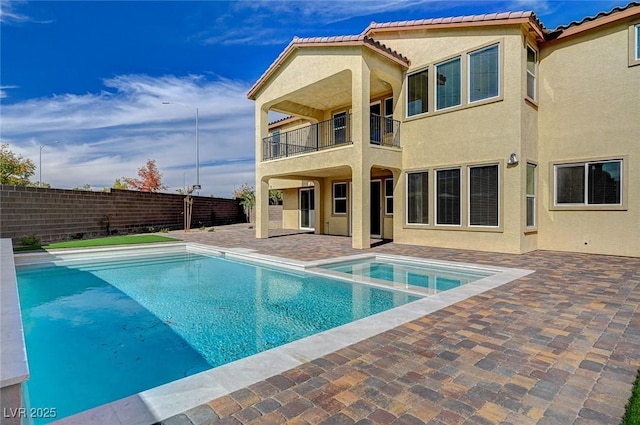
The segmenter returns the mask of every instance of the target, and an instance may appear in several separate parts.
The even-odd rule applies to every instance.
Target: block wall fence
[[[152,226],[156,232],[166,227],[172,230],[183,228],[184,195],[175,194],[155,193],[113,189],[109,192],[99,192],[0,185],[0,237],[12,239],[17,245],[23,237],[34,234],[43,242],[67,240],[72,238],[106,236],[108,226],[110,234],[124,234],[146,232]],[[194,196],[191,225],[192,229],[203,226],[211,226],[246,222],[247,219],[238,201],[234,199],[203,197]]]

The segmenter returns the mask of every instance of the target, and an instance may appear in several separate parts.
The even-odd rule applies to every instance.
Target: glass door
[[[315,216],[315,195],[314,188],[307,188],[303,189],[300,189],[299,195],[300,213],[300,229],[309,230],[314,230]]]
[[[371,237],[376,238],[382,238],[382,231],[381,233],[382,226],[381,219],[382,221],[381,206],[381,180],[371,180],[370,203],[370,211],[371,217],[370,219]]]

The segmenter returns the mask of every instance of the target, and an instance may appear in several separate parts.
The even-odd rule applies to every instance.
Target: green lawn
[[[156,235],[128,235],[126,236],[117,236],[100,238],[83,240],[75,240],[55,243],[39,246],[25,246],[13,248],[16,251],[23,251],[41,249],[76,248],[93,247],[116,245],[150,243],[167,242],[181,241],[179,239]]]
[[[626,407],[626,411],[622,421],[621,425],[640,425],[640,369],[635,381],[631,397],[628,402]]]

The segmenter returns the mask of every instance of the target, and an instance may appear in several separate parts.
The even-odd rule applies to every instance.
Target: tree
[[[117,178],[111,188],[124,190],[128,189],[128,185],[126,183],[122,183],[121,179]]]
[[[6,143],[2,143],[0,150],[0,184],[14,185],[19,186],[26,186],[30,184],[29,178],[35,173],[36,167],[34,163],[30,159],[26,159],[21,155],[17,155],[9,149],[9,145]]]
[[[123,179],[128,186],[139,191],[152,192],[158,192],[167,188],[162,183],[162,174],[158,171],[155,160],[148,159],[146,165],[138,169],[138,173],[139,179],[136,179],[123,177]]]
[[[269,195],[270,205],[282,205],[283,199],[283,190],[273,189],[269,191]]]
[[[244,183],[240,188],[235,190],[233,194],[233,197],[240,200],[240,204],[243,208],[245,214],[250,222],[251,213],[256,203],[255,192],[254,188],[247,183]]]

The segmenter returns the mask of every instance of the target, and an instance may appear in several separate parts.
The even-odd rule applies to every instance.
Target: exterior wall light
[[[519,161],[517,156],[516,153],[511,153],[508,159],[507,164],[510,165],[517,165]]]

